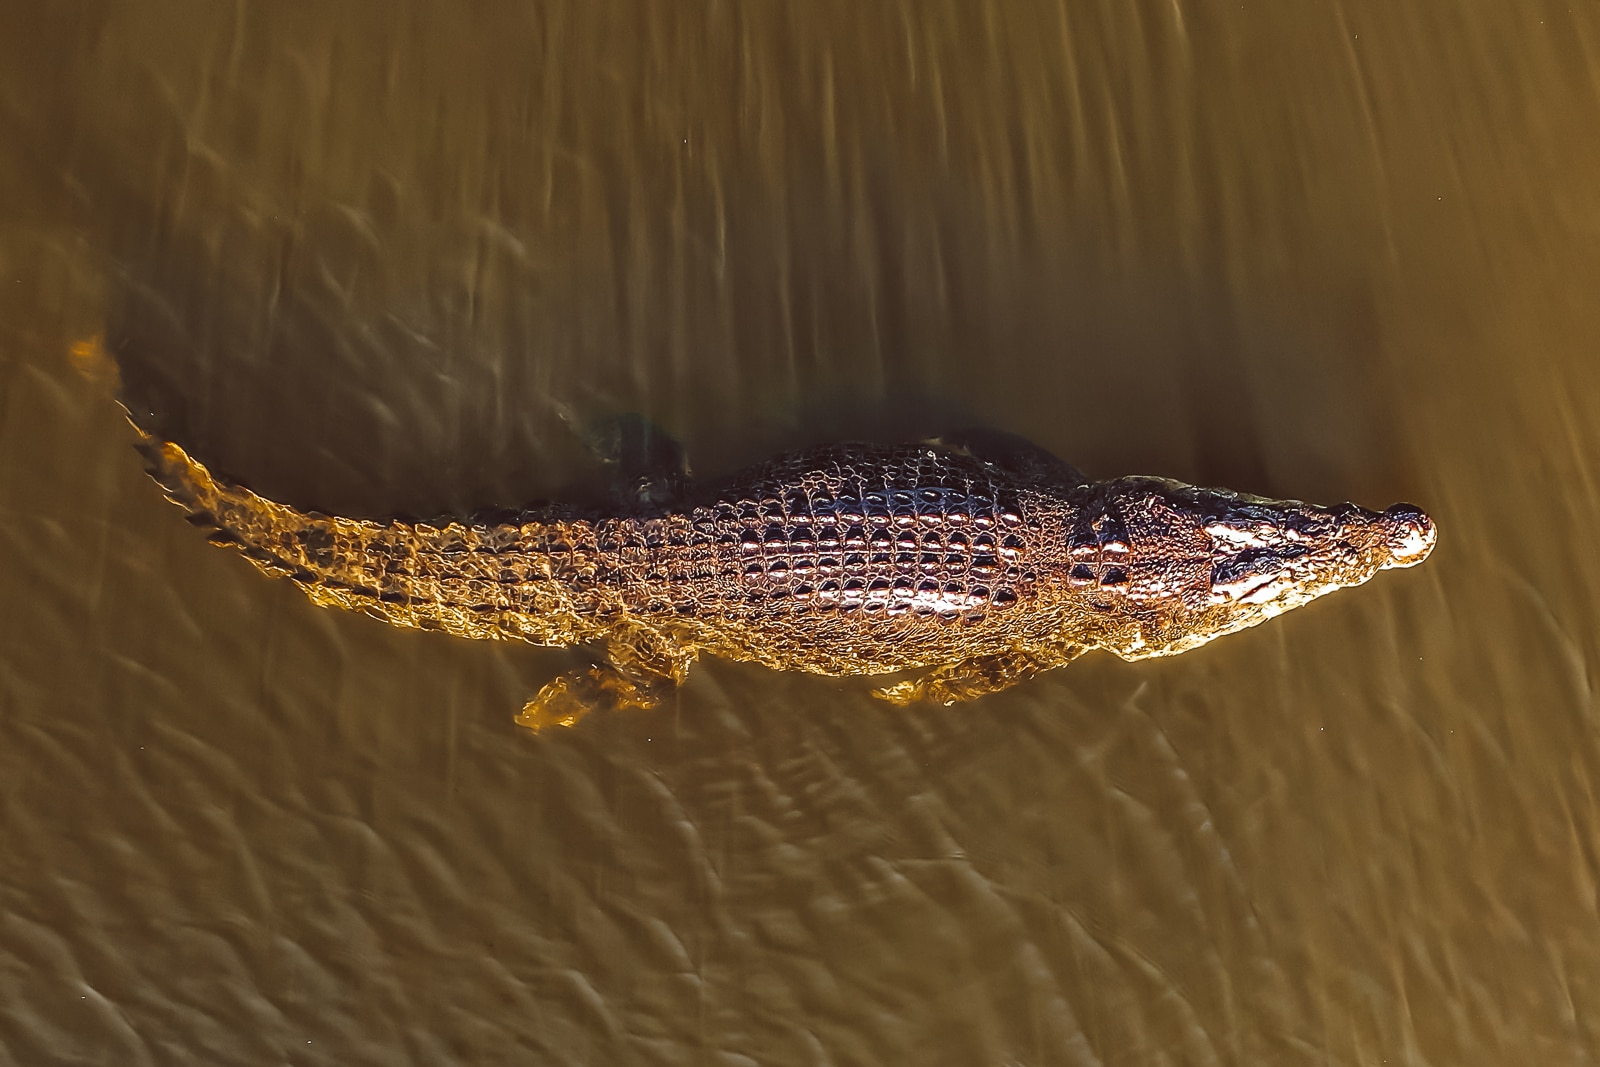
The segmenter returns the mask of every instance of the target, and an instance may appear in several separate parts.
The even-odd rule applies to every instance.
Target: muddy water
[[[1600,420],[1600,11],[1588,4],[1073,3],[376,5],[331,16],[315,5],[69,4],[0,18],[0,1063],[1584,1064],[1600,1059],[1596,697]],[[516,503],[593,482],[577,430],[598,415],[638,411],[682,437],[699,472],[722,472],[790,444],[985,423],[1030,436],[1099,477],[1146,471],[1282,497],[1426,505],[1442,529],[1432,560],[1175,660],[1130,665],[1099,655],[970,707],[891,709],[860,684],[708,662],[661,712],[597,715],[559,736],[519,732],[510,715],[580,653],[476,645],[321,610],[200,538],[145,480],[115,407],[71,366],[71,344],[101,332],[122,361],[130,401],[212,465],[298,506],[370,515]]]

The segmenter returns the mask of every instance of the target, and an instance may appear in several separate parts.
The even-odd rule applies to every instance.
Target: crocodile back
[[[1065,499],[1048,488],[1029,485],[965,454],[933,446],[843,445],[785,456],[728,483],[713,499],[658,522],[669,565],[639,587],[648,610],[697,622],[698,642],[720,652],[785,668],[835,673],[894,670],[1007,648],[1027,631],[1048,627],[1040,572],[1064,551]]]

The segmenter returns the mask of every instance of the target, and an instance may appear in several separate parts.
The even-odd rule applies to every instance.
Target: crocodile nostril
[[[1387,509],[1382,516],[1386,529],[1386,540],[1392,561],[1391,566],[1407,567],[1422,562],[1431,552],[1436,541],[1436,528],[1434,522],[1420,509],[1410,504],[1397,504]]]
[[[1104,586],[1121,585],[1126,584],[1128,580],[1126,571],[1121,568],[1114,567],[1107,570],[1102,577],[1100,584]]]

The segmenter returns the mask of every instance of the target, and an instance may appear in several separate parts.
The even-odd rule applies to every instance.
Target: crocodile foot
[[[536,731],[552,726],[571,727],[591,711],[598,709],[651,709],[684,680],[696,655],[695,651],[677,643],[657,630],[634,626],[619,626],[608,647],[608,662],[561,675],[543,687],[515,718],[516,724]]]
[[[571,727],[591,711],[602,708],[646,710],[655,707],[674,684],[670,678],[642,679],[608,665],[602,665],[561,675],[547,684],[526,704],[514,720],[516,724],[537,732],[549,726]]]

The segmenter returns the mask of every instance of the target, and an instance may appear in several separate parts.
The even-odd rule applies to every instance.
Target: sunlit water
[[[1600,13],[1585,6],[1104,3],[379,7],[355,17],[309,8],[124,3],[0,17],[0,802],[0,1063],[1586,1064],[1600,1057],[1596,703],[1600,285]],[[130,401],[214,467],[295,505],[363,516],[519,503],[593,481],[579,430],[593,416],[638,411],[682,437],[698,473],[723,473],[795,442],[907,436],[977,422],[1029,436],[1100,478],[1142,471],[1279,497],[1425,505],[1441,528],[1433,559],[1176,659],[1136,664],[1096,655],[969,707],[892,709],[858,683],[706,663],[663,711],[592,715],[574,730],[534,736],[511,725],[520,703],[582,654],[461,642],[323,610],[198,536],[143,475],[117,408],[68,358],[73,342],[101,331],[122,359]]]

